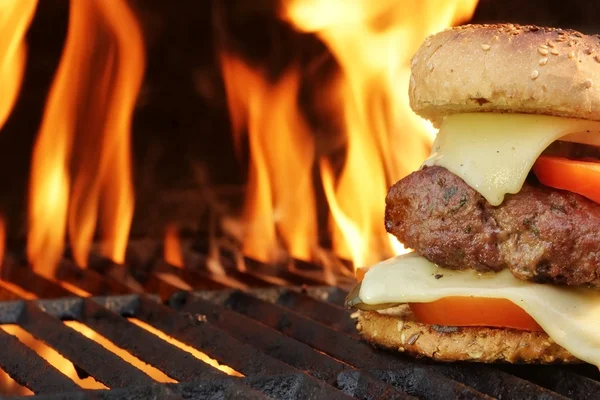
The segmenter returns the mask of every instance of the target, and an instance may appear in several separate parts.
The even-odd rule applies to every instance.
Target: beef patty
[[[513,195],[506,195],[503,203],[499,206],[493,206],[460,178],[441,167],[429,167],[413,173],[395,184],[389,191],[386,200],[385,228],[403,243],[431,261],[443,267],[455,269],[472,268],[481,271],[498,271],[507,267],[518,279],[573,285],[590,285],[600,289],[600,205],[579,195],[533,183],[525,183],[521,191]]]

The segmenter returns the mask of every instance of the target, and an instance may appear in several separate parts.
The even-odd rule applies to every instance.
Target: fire
[[[262,73],[251,68],[233,56],[225,54],[221,59],[236,147],[240,152],[244,129],[247,129],[250,153],[250,164],[244,216],[246,229],[243,246],[244,254],[265,262],[278,260],[282,244],[293,257],[309,261],[316,244],[317,229],[316,210],[312,177],[312,166],[314,159],[314,140],[306,123],[296,105],[299,86],[299,71],[295,68],[289,69],[277,84],[270,84]]]
[[[418,167],[427,155],[434,133],[432,127],[426,124],[411,112],[408,100],[408,85],[410,74],[410,58],[427,35],[471,18],[477,0],[378,1],[312,0],[287,0],[284,9],[284,18],[290,21],[299,29],[306,32],[315,32],[328,45],[341,67],[341,83],[331,87],[343,101],[343,111],[347,140],[347,154],[344,168],[338,177],[334,195],[331,187],[332,173],[330,169],[321,167],[322,178],[330,205],[333,225],[333,243],[335,251],[342,256],[351,257],[355,267],[370,264],[394,253],[406,251],[387,237],[382,223],[386,190],[393,183]]]
[[[179,239],[177,227],[173,224],[169,224],[165,229],[164,250],[164,258],[166,262],[173,266],[181,268],[184,266],[183,256],[182,251],[181,244]]]
[[[341,101],[337,114],[342,117],[346,149],[344,164],[340,170],[332,168],[328,154],[318,154],[314,139],[297,103],[299,72],[293,67],[273,84],[269,82],[266,75],[227,54],[222,54],[222,66],[237,152],[242,150],[242,132],[248,132],[250,160],[248,184],[244,214],[247,231],[243,238],[245,254],[264,261],[277,260],[281,239],[288,254],[301,259],[314,259],[316,244],[314,239],[317,228],[313,170],[318,163],[324,191],[329,205],[333,247],[336,254],[352,261],[355,267],[364,266],[408,250],[384,231],[384,199],[389,186],[418,167],[427,156],[435,133],[433,127],[416,116],[409,108],[408,89],[411,57],[427,35],[469,19],[474,12],[477,0],[372,1],[364,0],[284,0],[281,16],[301,31],[315,33],[328,47],[340,66],[340,72],[329,84],[319,86],[319,101],[324,101],[327,107]]]
[[[4,0],[0,2],[0,94],[0,128],[4,125],[16,101],[22,80],[26,61],[26,45],[24,38],[26,32],[31,22],[37,4],[37,0]]]
[[[125,0],[106,1],[100,0],[71,1],[68,33],[64,52],[48,98],[41,127],[34,150],[32,164],[29,213],[28,257],[36,272],[51,277],[63,252],[67,226],[75,262],[85,268],[96,225],[100,225],[103,240],[102,253],[117,263],[123,262],[134,206],[130,159],[130,131],[131,117],[143,75],[144,65],[143,39],[136,19]]]

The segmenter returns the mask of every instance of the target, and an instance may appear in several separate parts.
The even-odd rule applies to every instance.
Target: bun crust
[[[580,363],[580,361],[556,343],[544,332],[528,332],[509,329],[478,327],[444,327],[422,324],[415,321],[408,307],[404,305],[394,309],[392,313],[382,314],[376,311],[357,311],[357,329],[364,338],[373,345],[395,351],[404,352],[417,357],[426,357],[439,361],[468,361],[488,363],[497,362],[520,363],[518,362],[547,364],[552,363]]]
[[[586,35],[570,30],[504,24],[500,25],[466,25],[445,30],[426,39],[412,59],[409,93],[411,106],[415,112],[438,126],[444,115],[469,112],[504,112],[542,114],[596,120],[600,121],[600,37]]]

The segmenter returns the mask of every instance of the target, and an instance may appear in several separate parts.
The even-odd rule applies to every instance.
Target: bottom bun
[[[440,361],[468,361],[488,363],[495,362],[522,363],[578,363],[582,362],[557,344],[545,332],[531,332],[512,329],[480,327],[453,327],[423,324],[415,321],[407,305],[377,311],[359,311],[352,316],[357,316],[357,329],[364,338],[374,346],[406,353],[418,357],[426,357]]]

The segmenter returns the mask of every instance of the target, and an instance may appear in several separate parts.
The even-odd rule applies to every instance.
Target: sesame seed
[[[547,49],[549,47],[547,45],[541,44],[543,45],[538,46],[543,49]]]
[[[431,41],[429,40],[428,39],[425,43],[426,48],[427,47],[430,47],[431,45]]]
[[[600,63],[600,55],[595,55],[594,58],[595,61]]]
[[[541,55],[545,55],[544,56],[548,54],[548,50],[545,48],[540,47],[539,46],[538,51]]]
[[[548,46],[554,48],[555,46],[555,45],[552,41],[548,41]]]
[[[588,55],[590,55],[594,53],[594,49],[593,48],[589,48],[585,50],[585,54]]]
[[[591,88],[593,84],[592,80],[588,79],[584,82],[584,87],[587,89]]]
[[[418,332],[410,336],[406,344],[412,345],[417,341],[420,335]]]
[[[557,49],[551,49],[550,52],[550,54],[555,55],[559,55],[559,53]]]
[[[538,78],[539,74],[540,73],[536,70],[533,70],[530,76],[531,79],[534,80]]]
[[[544,57],[539,60],[539,65],[541,66],[546,65],[546,64],[548,60],[548,58],[546,57]]]
[[[489,51],[491,47],[490,45],[486,44],[482,44],[481,46],[482,50],[487,51]]]
[[[572,51],[568,53],[568,58],[571,59],[575,58],[575,53],[576,52]]]
[[[427,66],[428,71],[431,72],[434,70],[434,65],[432,63],[428,63]]]

